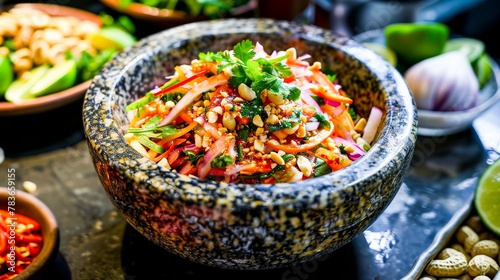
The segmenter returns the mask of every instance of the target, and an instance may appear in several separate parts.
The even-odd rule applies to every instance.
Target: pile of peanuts
[[[88,35],[98,32],[100,27],[97,23],[87,20],[81,20],[75,17],[67,16],[51,16],[41,11],[27,8],[14,8],[6,12],[0,13],[0,56],[6,55],[10,55],[12,62],[14,71],[17,77],[22,79],[23,75],[28,73],[30,69],[43,64],[55,65],[59,62],[66,59],[66,52],[70,52],[75,57],[79,57],[84,50],[93,55],[97,50],[91,46]],[[12,40],[16,50],[12,52],[4,43],[8,40]]]
[[[453,238],[448,245],[448,247],[444,249],[438,254],[436,259],[431,260],[425,269],[425,274],[419,280],[444,279],[471,280],[490,280],[498,273],[500,260],[499,250],[500,246],[500,239],[485,227],[479,216],[474,214],[469,216],[465,222],[457,229]]]

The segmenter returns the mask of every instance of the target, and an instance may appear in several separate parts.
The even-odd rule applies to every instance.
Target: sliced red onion
[[[218,156],[226,149],[227,149],[229,145],[228,141],[230,140],[229,137],[232,137],[234,142],[234,137],[230,136],[228,135],[230,134],[225,134],[216,141],[215,141],[211,147],[204,156],[203,158],[199,164],[198,169],[198,177],[203,178],[201,179],[205,178],[209,171],[211,167],[211,162]]]
[[[340,106],[341,104],[340,102],[331,100],[325,98],[325,103],[331,106],[336,107]]]
[[[314,107],[318,113],[323,113],[322,109],[321,108],[317,102],[310,96],[310,89],[304,90],[301,89],[301,93],[300,97],[302,101],[306,104]]]
[[[477,103],[479,92],[479,84],[470,63],[464,53],[457,51],[453,51],[429,58],[414,65],[406,71],[405,76],[408,85],[411,90],[418,109],[424,110],[441,111],[457,111],[469,109],[475,106]]]
[[[180,100],[163,119],[158,126],[163,126],[169,124],[176,119],[182,110],[189,106],[204,92],[217,86],[223,85],[228,83],[228,81],[224,74],[218,74],[220,75],[213,76],[195,86],[183,96]]]
[[[250,163],[248,164],[235,164],[227,168],[227,170],[225,173],[225,175],[230,176],[234,176],[241,172],[242,171],[255,168],[256,164],[254,163]]]
[[[354,160],[356,160],[362,156],[367,152],[356,143],[340,137],[334,136],[336,137],[332,137],[335,143],[340,144],[346,147],[349,146],[353,147],[354,148],[354,152],[348,154],[349,159]]]
[[[305,125],[305,130],[308,131],[314,131],[318,129],[320,124],[320,122],[307,122]]]
[[[363,133],[362,137],[367,143],[372,144],[372,142],[374,138],[378,128],[383,116],[383,112],[378,108],[374,106],[372,108],[365,127]]]

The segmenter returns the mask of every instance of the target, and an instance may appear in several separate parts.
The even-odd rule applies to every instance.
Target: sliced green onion
[[[155,100],[156,97],[150,92],[148,92],[144,97],[126,106],[126,111],[128,112],[135,109],[139,109],[143,107],[147,104],[154,100]]]
[[[147,136],[143,135],[138,135],[137,138],[138,142],[140,143],[151,150],[152,150],[158,153],[163,153],[164,151],[163,147],[150,140]]]

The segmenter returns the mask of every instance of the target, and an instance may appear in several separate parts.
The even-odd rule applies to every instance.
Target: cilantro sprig
[[[226,50],[215,53],[211,52],[203,53],[199,53],[199,59],[203,61],[219,63],[218,68],[219,74],[226,69],[231,69],[232,75],[229,81],[230,85],[235,88],[242,83],[249,85],[258,95],[264,90],[268,90],[274,94],[283,94],[285,98],[295,101],[299,99],[300,95],[300,90],[296,87],[285,83],[283,79],[292,75],[292,70],[285,64],[281,62],[288,57],[288,54],[270,59],[261,57],[262,58],[253,59],[256,54],[254,50],[254,45],[248,38],[235,45],[233,51]]]

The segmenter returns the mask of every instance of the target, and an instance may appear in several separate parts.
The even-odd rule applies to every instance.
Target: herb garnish
[[[235,89],[239,84],[244,83],[250,86],[258,95],[264,90],[268,90],[272,93],[277,94],[283,94],[284,98],[296,101],[300,96],[300,91],[297,87],[284,83],[284,79],[293,74],[290,67],[281,62],[289,56],[287,54],[270,59],[265,58],[251,59],[256,55],[253,43],[249,40],[245,40],[235,45],[233,52],[226,50],[215,53],[211,52],[203,53],[198,54],[201,61],[214,62],[218,62],[218,72],[221,73],[224,69],[229,68],[233,75],[230,79],[229,83]]]

